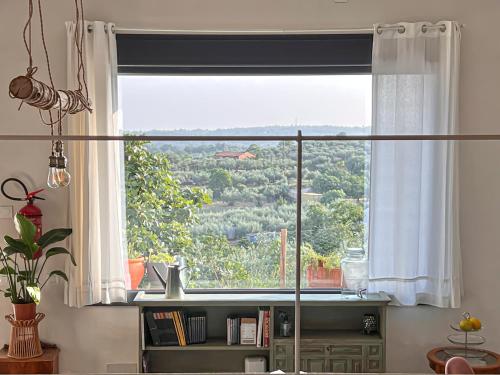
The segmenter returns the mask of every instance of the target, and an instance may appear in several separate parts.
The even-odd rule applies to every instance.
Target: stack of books
[[[255,345],[258,347],[269,347],[270,341],[270,310],[263,308],[259,310],[258,318],[250,317],[228,316],[227,319],[227,345]]]
[[[145,315],[153,345],[158,346],[184,346],[192,344],[206,343],[206,330],[207,322],[205,313],[193,313],[187,314],[182,311],[146,311]]]

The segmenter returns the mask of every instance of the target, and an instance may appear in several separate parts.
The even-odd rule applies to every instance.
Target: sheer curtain
[[[457,144],[451,141],[373,141],[372,145],[370,194],[369,267],[370,287],[372,291],[385,291],[393,295],[401,305],[428,304],[441,307],[459,307],[461,296],[461,259],[458,220],[458,187]],[[455,134],[458,129],[458,83],[460,36],[460,27],[456,22],[438,22],[446,29],[426,28],[430,23],[400,23],[404,30],[386,30],[379,33],[374,31],[373,54],[373,134]]]
[[[70,185],[70,222],[73,232],[71,239],[71,247],[77,263],[77,267],[67,267],[69,278],[66,296],[66,303],[73,307],[99,303],[126,302],[125,261],[124,214],[122,197],[123,177],[121,146],[119,142],[68,142],[68,160],[72,181]],[[116,40],[110,24],[99,22],[86,22],[84,30],[84,57],[89,93],[93,109],[92,113],[81,113],[68,117],[68,133],[75,135],[119,135],[119,127],[117,105],[117,77]],[[74,39],[75,35],[75,24],[69,21],[66,25],[67,31],[67,75],[69,88],[77,88],[77,50]],[[88,25],[92,25],[92,30],[88,31]]]

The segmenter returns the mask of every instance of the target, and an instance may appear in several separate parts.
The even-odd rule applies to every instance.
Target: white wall
[[[313,29],[340,27],[365,27],[377,22],[386,22],[451,19],[467,24],[463,32],[461,82],[461,133],[500,133],[500,34],[496,29],[500,15],[500,0],[351,0],[346,4],[336,4],[331,0],[119,0],[86,0],[86,19],[113,21],[119,26],[139,28],[236,29],[270,28]],[[432,347],[446,343],[449,322],[457,319],[463,310],[470,310],[482,318],[486,326],[484,333],[488,339],[487,348],[500,352],[500,276],[499,226],[500,220],[500,176],[497,160],[500,156],[500,143],[470,142],[461,146],[461,221],[465,296],[462,310],[445,310],[428,307],[406,308],[391,308],[388,317],[388,372],[429,372],[424,354]],[[48,314],[41,326],[41,335],[44,340],[56,343],[61,347],[61,370],[65,372],[104,372],[106,363],[127,363],[135,361],[138,325],[134,308],[89,307],[78,310],[65,307],[62,302],[62,285],[44,294],[40,310]],[[40,125],[37,113],[26,106],[18,113],[17,103],[7,97],[7,86],[13,76],[24,73],[26,60],[20,35],[26,12],[26,2],[17,0],[0,0],[0,88],[0,133],[46,133],[47,129]],[[12,176],[30,176],[33,186],[43,186],[46,176],[49,145],[38,142],[0,142],[0,179]],[[65,84],[65,38],[64,21],[72,18],[72,0],[46,0],[46,32],[56,83],[62,88]],[[46,228],[65,225],[68,195],[63,191],[46,192],[47,201],[40,203],[45,215]],[[7,340],[7,323],[0,323],[0,339]],[[35,59],[43,71],[42,56],[37,42]],[[0,301],[1,312],[7,312],[10,307],[4,299]],[[4,221],[0,221],[0,234],[11,227]],[[0,197],[0,205],[11,204]]]

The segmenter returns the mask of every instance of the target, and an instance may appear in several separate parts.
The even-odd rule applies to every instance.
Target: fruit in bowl
[[[463,319],[460,321],[459,326],[461,330],[467,332],[480,330],[482,326],[482,325],[481,321],[477,318],[470,315],[471,314],[467,312],[463,314]]]

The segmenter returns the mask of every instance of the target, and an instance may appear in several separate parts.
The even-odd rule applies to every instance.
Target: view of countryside
[[[188,288],[290,288],[294,286],[296,221],[296,143],[287,141],[271,142],[204,142],[200,141],[164,142],[137,142],[125,142],[125,171],[127,206],[127,235],[131,288],[162,288],[152,266],[162,271],[164,263],[171,263],[183,257],[187,263]],[[340,287],[340,262],[347,247],[364,247],[367,206],[365,194],[368,184],[369,144],[357,141],[309,141],[303,143],[302,222],[302,257],[303,287]],[[370,130],[368,126],[345,125],[286,125],[275,119],[272,126],[217,126],[218,119],[205,118],[205,127],[192,128],[187,124],[171,127],[183,130],[171,130],[166,126],[139,127],[130,114],[123,113],[125,132],[132,134],[163,135],[295,135],[300,128],[307,135],[365,134]],[[122,101],[127,99],[127,87],[144,82],[126,82],[122,77],[120,83]],[[367,93],[372,86],[369,81],[358,84]],[[360,104],[359,113],[368,110]],[[142,111],[148,108],[136,103]],[[350,111],[357,111],[354,102]],[[245,114],[237,123],[244,123]]]

